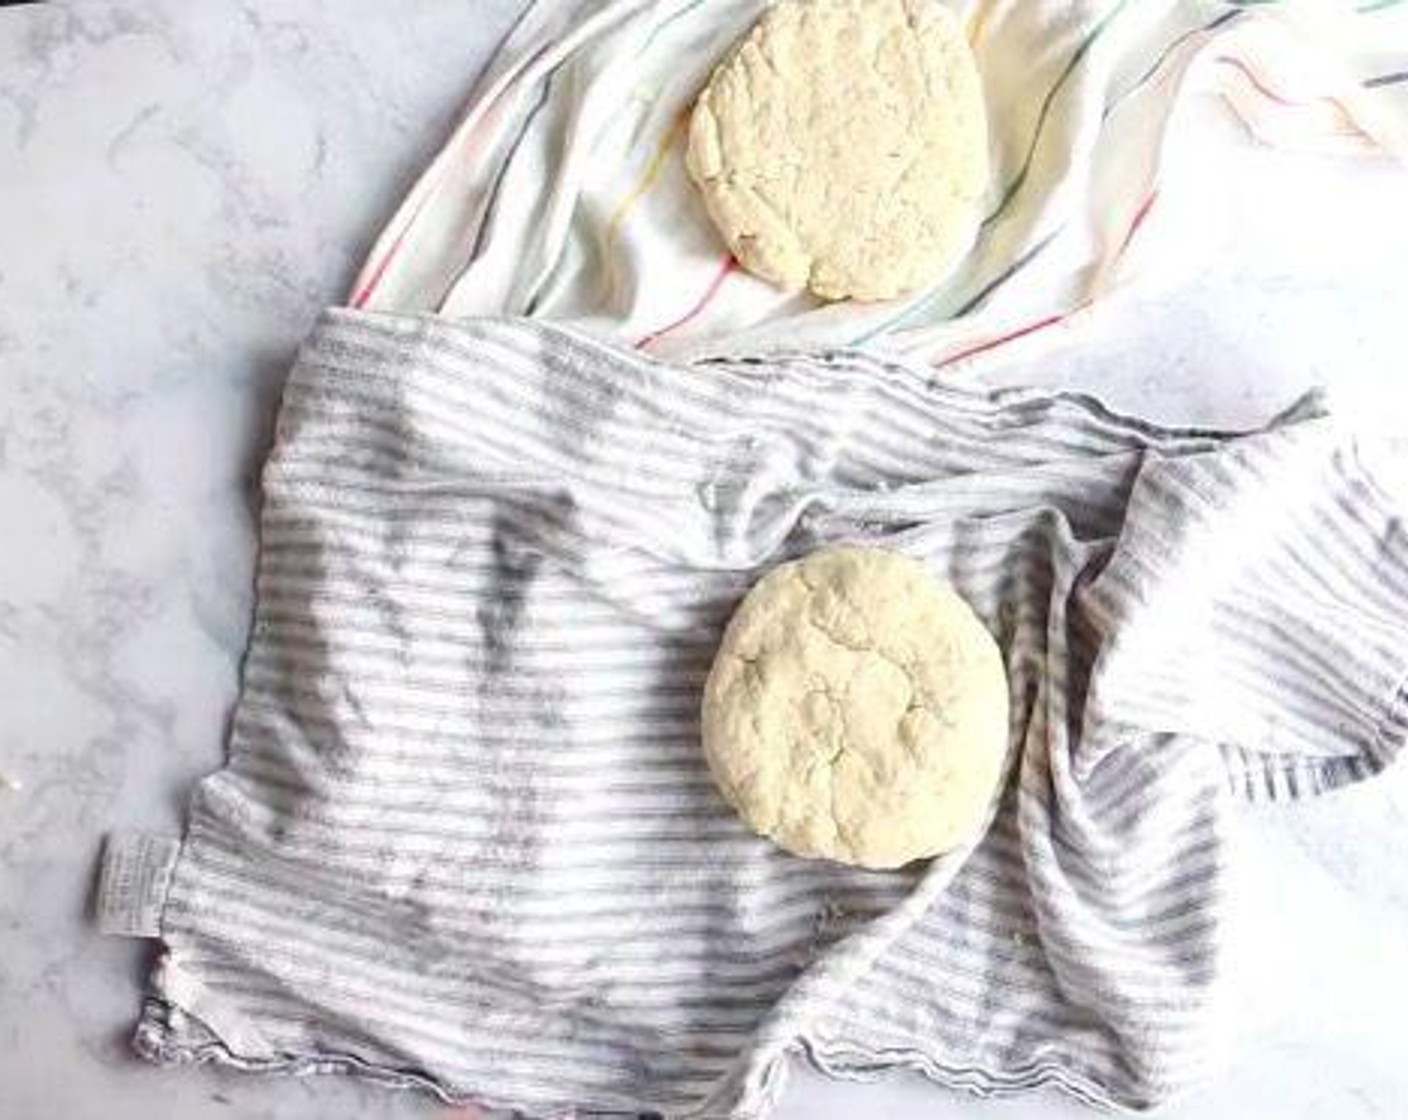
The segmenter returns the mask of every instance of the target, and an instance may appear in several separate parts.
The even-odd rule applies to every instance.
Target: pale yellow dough
[[[686,164],[716,225],[742,266],[788,290],[807,288],[822,298],[874,300],[893,297],[944,277],[969,249],[976,233],[988,172],[986,112],[974,59],[956,17],[937,0],[779,0],[716,71],[696,102],[691,121]]]
[[[750,827],[793,853],[872,868],[891,868],[959,846],[982,827],[1002,773],[1008,738],[1008,691],[1004,664],[995,642],[966,603],[916,561],[885,549],[844,546],[823,549],[771,571],[747,594],[728,626],[706,685],[702,714],[703,749],[718,787]]]

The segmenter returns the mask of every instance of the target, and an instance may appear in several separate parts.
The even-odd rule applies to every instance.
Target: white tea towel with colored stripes
[[[1236,800],[1303,797],[1379,772],[1408,734],[1408,544],[1401,495],[1313,397],[1262,430],[1239,435],[1156,428],[1074,395],[956,390],[914,365],[847,350],[672,365],[526,318],[472,321],[340,311],[325,316],[291,373],[266,474],[256,617],[225,769],[201,783],[155,927],[165,946],[136,1042],[155,1061],[216,1061],[259,1070],[344,1071],[544,1116],[760,1117],[777,1096],[793,1052],[838,1076],[868,1078],[901,1068],[980,1093],[1053,1085],[1092,1103],[1144,1109],[1198,1078],[1218,1056],[1226,962],[1229,824]],[[713,789],[697,738],[700,692],[721,628],[743,591],[771,564],[841,539],[902,549],[954,584],[1001,642],[1012,685],[1012,768],[989,831],[974,850],[883,874],[797,858],[750,834]]]
[[[459,127],[386,228],[350,294],[353,307],[465,316],[522,315],[578,325],[599,335],[675,357],[756,352],[775,346],[873,344],[938,365],[973,362],[1005,341],[1034,345],[1065,334],[1110,287],[1144,267],[1179,268],[1190,223],[1204,218],[1178,202],[1185,176],[1210,172],[1197,155],[1201,135],[1183,122],[1200,95],[1219,95],[1259,142],[1379,160],[1408,155],[1408,4],[1379,0],[1286,4],[1225,3],[1218,0],[969,0],[959,5],[977,55],[990,108],[992,166],[987,218],[975,250],[951,278],[899,302],[821,306],[809,297],[784,295],[737,269],[709,222],[682,167],[687,110],[715,63],[765,6],[764,0],[537,0],[483,78]],[[1308,196],[1307,209],[1336,201]]]

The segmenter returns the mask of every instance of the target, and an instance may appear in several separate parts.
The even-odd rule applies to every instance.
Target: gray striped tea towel
[[[1053,1084],[1089,1102],[1142,1109],[1196,1078],[1214,1057],[1224,963],[1229,821],[1236,801],[1312,794],[1377,772],[1402,745],[1408,538],[1363,452],[1311,397],[1263,431],[1236,435],[1159,429],[1077,396],[957,390],[865,353],[796,354],[672,367],[529,320],[470,321],[329,312],[293,369],[266,474],[256,618],[225,769],[200,784],[158,922],[164,949],[136,1040],[156,1061],[216,1061],[261,1070],[350,1072],[546,1117],[579,1111],[692,1117],[759,1116],[776,1097],[791,1052],[838,1076],[869,1077],[902,1067],[978,1093]],[[699,692],[722,626],[740,595],[768,564],[843,538],[874,540],[911,554],[954,583],[1001,640],[1012,683],[1013,766],[990,831],[974,851],[890,874],[795,859],[747,833],[712,789],[697,741]]]

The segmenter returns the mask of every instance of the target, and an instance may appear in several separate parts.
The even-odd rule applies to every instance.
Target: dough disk
[[[936,0],[779,0],[716,70],[693,109],[686,160],[713,220],[742,266],[788,290],[808,289],[826,299],[883,300],[943,278],[967,251],[976,235],[989,170],[986,115],[977,68],[956,16]]]
[[[1002,773],[1009,718],[1007,679],[999,648],[967,604],[914,560],[883,549],[841,546],[823,549],[771,571],[746,595],[727,628],[706,685],[702,714],[703,746],[716,784],[750,827],[792,852],[872,868],[892,868],[960,846],[981,826]]]

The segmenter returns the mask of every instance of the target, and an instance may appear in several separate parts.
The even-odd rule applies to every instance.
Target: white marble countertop
[[[144,1066],[127,1049],[148,950],[138,942],[99,939],[85,914],[100,839],[114,825],[174,830],[192,781],[218,765],[250,608],[257,475],[284,369],[318,308],[339,299],[378,225],[445,131],[475,72],[515,14],[518,0],[423,0],[410,4],[322,0],[213,4],[142,2],[0,9],[0,771],[22,788],[0,791],[0,1117],[128,1120],[447,1115],[435,1102],[334,1079],[289,1080]],[[1306,384],[1325,380],[1378,415],[1401,414],[1408,399],[1408,224],[1402,220],[1403,180],[1382,169],[1333,167],[1257,151],[1209,118],[1221,156],[1180,188],[1180,205],[1205,208],[1202,238],[1184,253],[1199,266],[1117,300],[1099,315],[1079,348],[1009,374],[1080,385],[1167,419],[1230,422],[1261,418]],[[1408,765],[1381,781],[1304,807],[1247,814],[1240,839],[1243,956],[1227,1073],[1165,1114],[1179,1119],[1403,1116],[1408,1082]],[[983,1104],[916,1082],[834,1086],[804,1072],[793,1080],[779,1118],[1076,1117],[1084,1110],[1051,1097]]]

